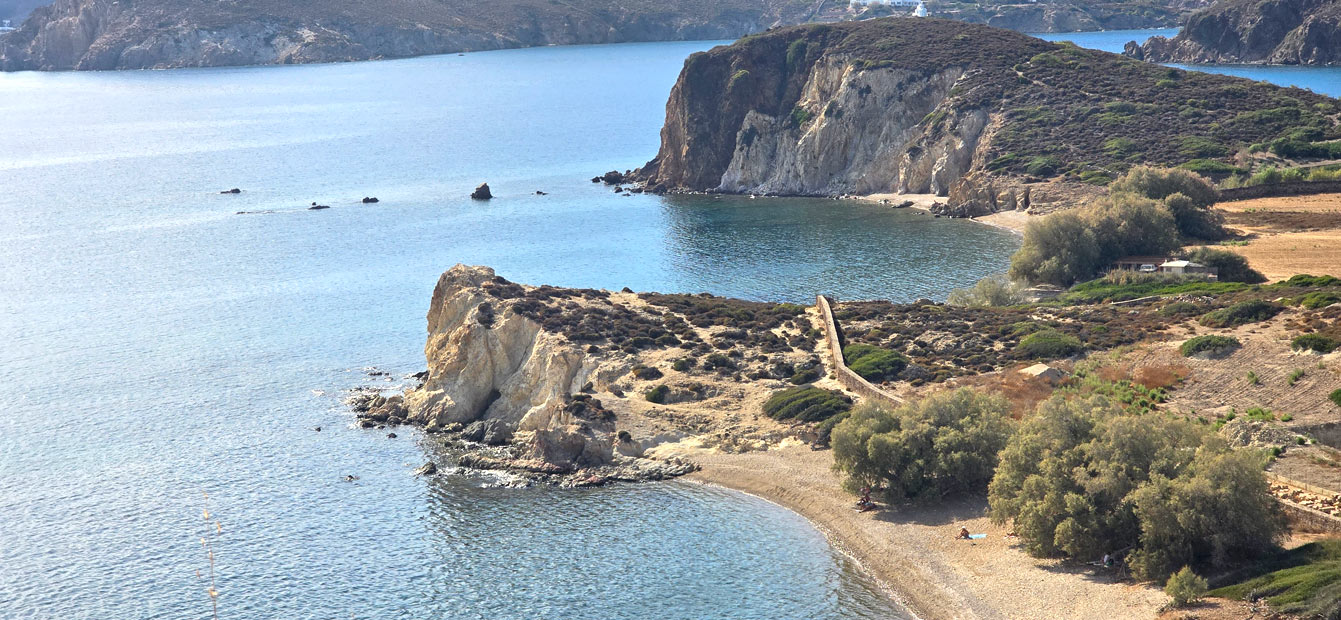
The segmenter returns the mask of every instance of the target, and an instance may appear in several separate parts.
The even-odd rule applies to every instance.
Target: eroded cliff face
[[[1029,205],[1009,196],[1027,194],[1010,179],[969,178],[986,164],[993,137],[1001,125],[1000,98],[981,67],[968,58],[939,57],[929,64],[872,59],[872,51],[898,57],[900,44],[915,44],[901,36],[922,24],[964,41],[975,35],[997,36],[1004,31],[938,20],[880,20],[896,26],[890,39],[899,43],[861,47],[850,45],[847,25],[833,30],[816,27],[787,34],[754,36],[738,44],[691,57],[670,95],[659,156],[634,174],[652,190],[824,196],[894,192],[950,196],[992,194],[991,205]],[[1044,51],[1022,35],[1005,33],[1031,55]]]
[[[514,304],[489,295],[483,286],[496,280],[493,270],[486,268],[457,265],[442,275],[436,287],[428,317],[428,338],[425,350],[429,373],[422,387],[405,393],[404,402],[409,418],[431,429],[453,425],[459,427],[479,422],[490,431],[523,447],[528,458],[563,467],[589,467],[607,464],[612,461],[614,418],[597,407],[575,406],[573,397],[586,383],[600,379],[600,358],[586,356],[578,346],[555,333],[543,330],[539,324],[516,311]]]
[[[863,194],[886,191],[944,194],[968,170],[989,121],[986,110],[957,110],[948,95],[965,71],[957,67],[927,75],[900,69],[858,70],[850,58],[823,58],[813,66],[792,113],[775,117],[751,110],[743,120],[729,161],[715,189],[732,193],[797,194]],[[944,115],[943,123],[922,123],[930,115]]]
[[[99,70],[335,62],[544,45],[734,38],[779,24],[801,22],[808,13],[806,4],[789,0],[707,2],[692,0],[666,8],[628,7],[615,0],[583,0],[578,3],[555,3],[544,0],[503,0],[493,3],[425,3],[412,0],[384,0],[375,4],[349,0],[329,0],[319,3],[259,0],[56,0],[52,5],[37,9],[18,29],[0,38],[0,70]]]
[[[1127,55],[1153,62],[1283,64],[1328,65],[1341,64],[1341,0],[1222,0],[1208,9],[1191,16],[1182,31],[1175,38],[1154,37],[1141,46],[1132,41],[1125,46]]]

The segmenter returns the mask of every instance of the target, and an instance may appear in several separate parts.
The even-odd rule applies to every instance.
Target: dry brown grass
[[[1018,372],[1019,367],[1014,367],[1003,371],[958,379],[955,384],[979,388],[1002,395],[1011,402],[1011,414],[1014,419],[1022,419],[1037,408],[1037,405],[1051,395],[1056,386],[1050,381]]]
[[[1226,213],[1229,221],[1247,235],[1247,245],[1222,247],[1245,257],[1252,266],[1272,281],[1283,280],[1299,273],[1341,275],[1341,228],[1341,194],[1322,194],[1312,196],[1280,197],[1222,203],[1215,207]]]

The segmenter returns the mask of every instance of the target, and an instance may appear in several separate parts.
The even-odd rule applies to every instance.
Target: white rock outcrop
[[[613,420],[583,418],[588,408],[574,405],[572,397],[595,373],[598,360],[586,356],[581,349],[558,334],[545,331],[536,322],[515,311],[508,301],[494,298],[481,286],[496,277],[490,268],[456,265],[442,275],[435,289],[428,317],[428,338],[425,350],[429,374],[423,386],[404,395],[409,418],[431,428],[447,425],[499,421],[515,432],[513,443],[530,446],[531,457],[550,463],[584,466],[609,462],[613,451]]]

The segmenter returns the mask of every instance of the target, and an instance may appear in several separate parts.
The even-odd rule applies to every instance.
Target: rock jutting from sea
[[[599,290],[522,286],[498,277],[490,268],[457,265],[440,276],[428,314],[427,371],[415,377],[423,383],[400,394],[387,395],[374,388],[356,390],[347,401],[365,427],[405,424],[421,425],[431,437],[441,437],[464,467],[507,471],[529,481],[584,486],[620,481],[665,479],[693,471],[693,465],[677,458],[648,458],[658,445],[690,438],[728,450],[763,448],[793,434],[775,422],[740,419],[741,403],[784,385],[799,367],[818,367],[813,328],[802,306],[748,302],[700,296],[617,293]],[[661,398],[645,397],[660,386]],[[738,412],[714,416],[711,411]]]
[[[1178,35],[1172,38],[1154,37],[1143,44],[1133,41],[1126,45],[1124,54],[1151,62],[1168,63],[1275,64],[1294,65],[1341,65],[1341,0],[1220,0],[1211,6],[1192,15]]]
[[[1134,163],[1231,167],[1250,145],[1284,136],[1293,127],[1256,118],[1257,111],[1285,105],[1331,126],[1320,105],[1336,105],[1336,100],[1299,89],[1287,89],[1230,77],[1170,69],[1064,43],[1051,43],[1010,31],[940,19],[890,18],[853,23],[810,25],[779,29],[689,57],[670,95],[658,156],[631,175],[648,190],[822,196],[883,193],[936,194],[947,198],[944,214],[970,217],[1012,208],[1044,213],[1092,198]]]

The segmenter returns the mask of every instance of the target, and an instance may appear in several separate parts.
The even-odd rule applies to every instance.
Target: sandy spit
[[[792,446],[737,455],[705,451],[684,453],[703,467],[690,478],[753,494],[805,516],[838,547],[899,594],[900,601],[924,620],[971,618],[1065,618],[1082,619],[1153,618],[1168,598],[1152,586],[1117,583],[1087,567],[1064,566],[1056,562],[1029,558],[1004,528],[992,525],[984,515],[984,500],[958,500],[926,506],[898,506],[860,514],[851,508],[855,499],[841,490],[839,477],[831,470],[832,452]],[[961,525],[988,537],[972,542],[953,539]]]

